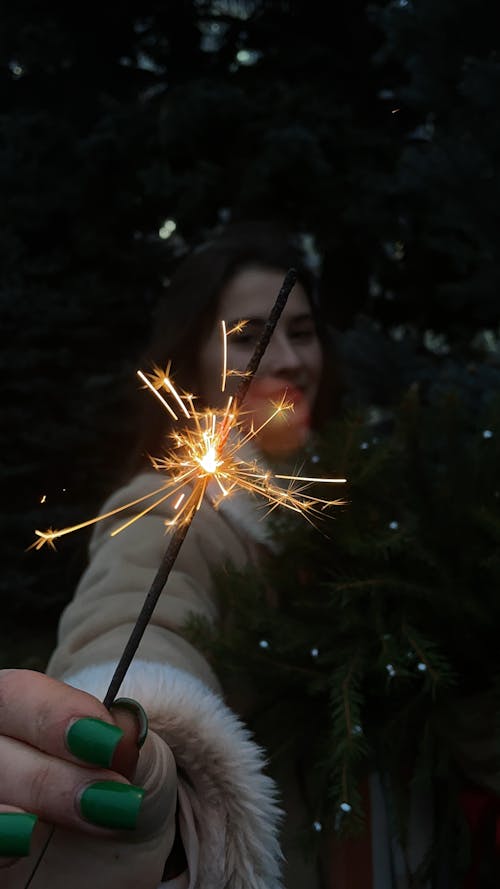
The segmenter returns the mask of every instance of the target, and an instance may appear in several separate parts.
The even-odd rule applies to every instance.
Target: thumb
[[[145,711],[135,700],[123,698],[116,700],[112,706],[111,711],[115,723],[124,730],[124,735],[118,746],[113,759],[112,768],[145,790],[145,794],[134,837],[142,839],[163,833],[171,828],[175,830],[175,817],[177,801],[177,773],[175,759],[169,746],[154,731],[148,731],[148,723]]]
[[[175,836],[175,818],[177,802],[177,771],[174,756],[171,749],[162,738],[151,730],[140,753],[134,779],[134,783],[142,787],[146,791],[137,826],[137,833],[143,837],[152,837],[171,832],[172,844]]]

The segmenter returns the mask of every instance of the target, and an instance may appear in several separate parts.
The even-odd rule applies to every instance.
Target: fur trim
[[[174,754],[182,783],[193,812],[199,843],[199,876],[192,889],[281,889],[280,868],[282,857],[278,842],[278,829],[282,814],[276,803],[276,790],[273,781],[263,773],[264,759],[262,750],[252,741],[250,733],[222,700],[199,680],[180,670],[169,666],[139,660],[132,662],[119,694],[135,698],[146,708],[153,729],[168,743]],[[92,666],[64,678],[65,682],[103,699],[116,664],[106,663]]]

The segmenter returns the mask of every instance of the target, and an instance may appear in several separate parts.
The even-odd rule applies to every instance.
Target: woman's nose
[[[281,335],[276,331],[266,351],[262,364],[262,370],[266,373],[271,373],[275,375],[283,375],[287,372],[296,371],[301,367],[301,358],[289,337],[285,335]]]

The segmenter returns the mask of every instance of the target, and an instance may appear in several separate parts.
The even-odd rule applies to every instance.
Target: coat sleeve
[[[183,885],[192,889],[279,889],[281,857],[277,837],[280,816],[273,783],[264,773],[263,753],[252,740],[249,732],[224,702],[217,678],[207,661],[182,634],[182,627],[190,612],[216,622],[217,610],[211,571],[229,558],[235,565],[243,565],[248,556],[244,542],[228,521],[206,504],[196,515],[119,693],[139,700],[147,711],[151,726],[174,752],[179,776],[180,828],[190,870],[181,882],[164,883],[170,889]],[[118,661],[167,546],[165,522],[170,517],[167,510],[161,508],[135,522],[116,536],[109,535],[134,513],[124,511],[98,524],[91,539],[89,564],[60,622],[58,644],[46,672],[103,700]],[[158,486],[158,475],[146,472],[110,498],[101,510],[103,514],[138,499]]]

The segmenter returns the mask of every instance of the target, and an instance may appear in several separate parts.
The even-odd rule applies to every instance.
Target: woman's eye
[[[299,341],[307,341],[315,337],[316,335],[314,328],[306,327],[308,328],[300,328],[296,330],[292,331],[290,335],[292,340]]]

